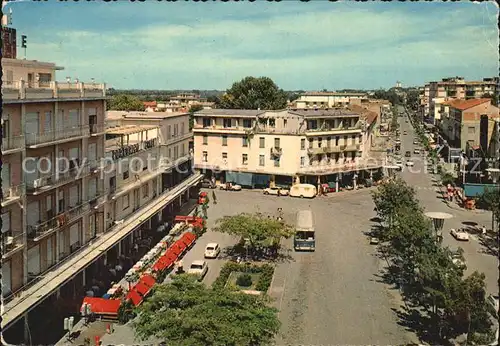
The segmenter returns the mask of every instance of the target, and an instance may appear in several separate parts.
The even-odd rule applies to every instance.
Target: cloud
[[[367,88],[392,85],[395,80],[403,80],[408,84],[419,84],[451,74],[464,75],[468,78],[481,78],[498,72],[498,33],[494,18],[499,8],[488,5],[470,6],[432,5],[433,11],[419,10],[428,4],[401,6],[363,6],[340,3],[336,6],[315,5],[305,11],[297,11],[298,5],[294,5],[293,10],[284,11],[284,6],[268,7],[264,10],[257,6],[249,7],[247,12],[236,11],[219,13],[208,5],[202,17],[199,5],[194,12],[180,11],[177,20],[171,20],[167,15],[163,21],[159,13],[151,14],[152,6],[142,13],[136,13],[137,22],[128,30],[99,30],[99,22],[93,22],[84,30],[67,30],[57,26],[43,31],[39,40],[30,45],[30,57],[36,54],[38,60],[54,61],[68,68],[66,74],[84,79],[92,77],[102,79],[114,86],[125,88],[170,88],[223,89],[247,75],[268,75],[284,88],[297,89],[344,88],[348,87]],[[119,15],[130,16],[133,6],[120,5]],[[115,22],[114,13],[110,10],[105,13]],[[33,32],[33,41],[38,38]]]

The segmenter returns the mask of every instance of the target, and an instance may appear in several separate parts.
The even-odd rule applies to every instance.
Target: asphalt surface
[[[450,214],[454,217],[445,221],[443,232],[443,245],[449,247],[454,250],[459,247],[463,248],[467,266],[466,276],[476,270],[485,273],[487,286],[489,293],[498,294],[498,287],[497,280],[498,276],[497,259],[486,247],[482,245],[482,235],[471,231],[470,242],[457,242],[450,234],[451,228],[461,228],[466,227],[468,223],[476,223],[480,228],[483,224],[487,229],[491,228],[491,222],[492,216],[491,212],[485,211],[481,213],[458,208],[454,202],[451,204],[457,207],[452,208],[443,200],[436,181],[438,177],[428,173],[425,170],[422,156],[419,157],[414,157],[415,166],[410,169],[404,168],[400,174],[406,182],[416,188],[418,198],[425,211],[430,211],[445,212]],[[412,152],[414,147],[413,142],[416,135],[411,123],[404,120],[407,118],[400,118],[401,132],[401,150],[402,156],[408,150]],[[406,135],[402,135],[405,130],[409,133]]]

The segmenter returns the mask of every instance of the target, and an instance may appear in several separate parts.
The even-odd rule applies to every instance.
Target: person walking
[[[486,235],[487,231],[485,226],[483,224],[482,229],[482,235]]]

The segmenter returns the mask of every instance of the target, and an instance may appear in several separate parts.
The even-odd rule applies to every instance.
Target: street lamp
[[[424,215],[432,220],[436,236],[436,240],[439,238],[443,239],[442,238],[442,230],[444,226],[444,221],[453,217],[451,214],[440,212],[428,212]]]

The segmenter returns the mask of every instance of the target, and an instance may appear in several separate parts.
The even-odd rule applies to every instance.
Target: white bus
[[[296,232],[294,236],[294,250],[311,251],[315,251],[315,230],[314,228],[312,210],[302,210],[297,212],[296,225]]]

